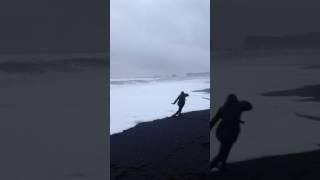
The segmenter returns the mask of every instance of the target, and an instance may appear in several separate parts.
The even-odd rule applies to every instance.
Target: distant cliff
[[[298,34],[289,35],[281,36],[250,36],[246,37],[244,43],[244,47],[247,49],[269,49],[290,48],[320,48],[320,32],[312,32],[314,33]]]

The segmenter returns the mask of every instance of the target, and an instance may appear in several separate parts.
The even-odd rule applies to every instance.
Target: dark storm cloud
[[[214,38],[214,46],[217,48],[241,47],[243,38],[248,35],[282,35],[302,33],[313,32],[320,32],[320,24],[317,22],[320,16],[320,10],[319,12],[320,2],[317,0],[258,0],[260,1],[254,0],[215,0],[213,6],[212,12],[213,18],[212,18]]]
[[[106,52],[106,30],[107,14],[106,16],[107,1],[103,0],[2,0],[0,3],[0,21],[1,25],[0,32],[0,53],[18,53],[61,52],[69,53],[72,52]]]
[[[210,11],[209,0],[197,1],[199,0],[160,0],[111,0],[111,38],[110,42],[111,58],[111,75],[118,76],[153,75],[171,73],[181,73],[190,72],[209,71],[209,53]]]

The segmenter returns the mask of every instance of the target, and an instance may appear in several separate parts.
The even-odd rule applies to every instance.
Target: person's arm
[[[176,99],[172,104],[176,104],[176,103],[180,97],[180,94]]]
[[[253,109],[253,107],[251,103],[247,101],[242,101],[240,102],[241,108],[241,110],[244,111],[249,111]],[[243,124],[246,122],[241,120],[240,119],[239,123]]]
[[[210,122],[210,130],[214,127],[216,123],[220,120],[221,116],[221,109],[219,109],[215,116],[214,116]]]
[[[250,102],[246,101],[242,101],[240,102],[241,108],[241,110],[244,111],[249,111],[253,109],[253,106]]]

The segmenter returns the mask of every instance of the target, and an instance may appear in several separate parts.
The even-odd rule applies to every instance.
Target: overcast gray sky
[[[319,10],[320,4],[319,0],[214,0],[212,12],[213,17],[212,19],[214,36],[212,37],[215,45],[214,46],[218,48],[228,48],[241,47],[243,38],[248,35],[282,35],[313,32],[320,32],[320,22],[319,24],[320,12]]]
[[[176,73],[179,74],[189,72],[209,72],[209,53],[210,49],[209,45],[210,39],[210,0],[111,0],[110,9],[111,16],[110,23],[111,77],[127,77],[160,75]]]

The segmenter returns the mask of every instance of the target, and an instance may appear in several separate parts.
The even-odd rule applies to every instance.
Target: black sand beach
[[[209,172],[209,109],[201,111],[186,113],[180,117],[174,118],[166,118],[149,122],[141,123],[130,129],[118,134],[112,135],[110,140],[111,154],[111,179],[115,180],[128,179],[137,179],[141,180],[146,179],[185,179],[191,175],[202,176]]]

